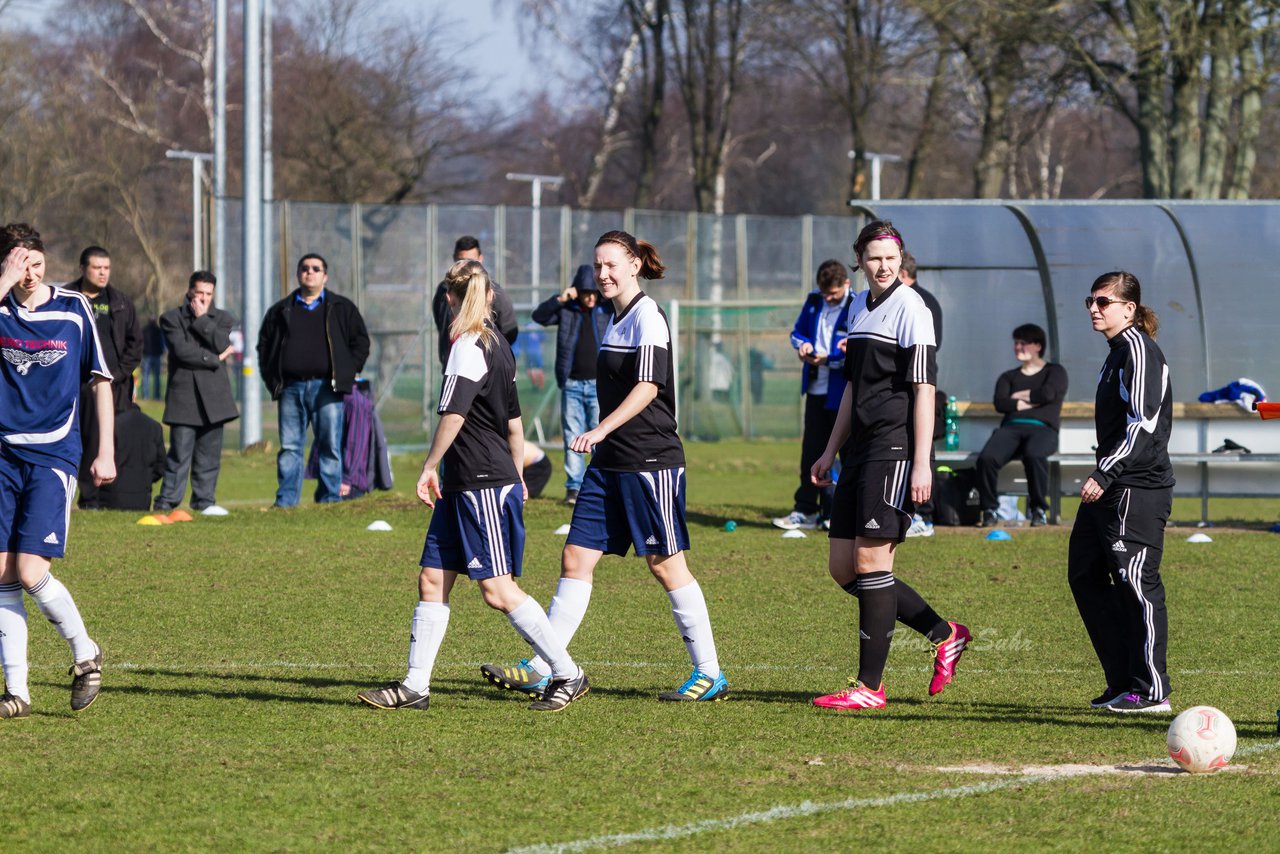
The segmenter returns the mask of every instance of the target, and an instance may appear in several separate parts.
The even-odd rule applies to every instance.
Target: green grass
[[[808,700],[840,687],[856,665],[856,610],[826,576],[826,539],[782,540],[767,518],[789,509],[797,443],[690,444],[691,565],[706,593],[733,696],[728,703],[672,707],[653,698],[686,678],[689,665],[661,590],[635,558],[605,558],[597,572],[592,607],[571,649],[592,675],[593,693],[560,714],[538,716],[478,678],[478,663],[517,660],[528,649],[468,583],[458,584],[428,712],[375,712],[356,703],[354,692],[402,676],[426,511],[409,498],[419,461],[397,459],[397,492],[340,506],[267,512],[275,482],[272,456],[227,456],[219,495],[233,515],[160,528],[135,526],[133,514],[75,513],[69,557],[57,567],[108,656],[102,697],[75,717],[67,709],[67,649],[31,605],[32,718],[0,723],[5,850],[288,850],[347,849],[484,851],[691,824],[810,802],[820,805],[998,782],[1006,788],[949,799],[838,809],[629,846],[641,850],[787,851],[867,845],[901,851],[1007,849],[1096,850],[1101,841],[1138,850],[1230,849],[1274,847],[1280,752],[1256,749],[1275,742],[1280,689],[1272,628],[1280,597],[1274,571],[1278,537],[1261,529],[1280,516],[1277,501],[1214,501],[1215,512],[1253,528],[1214,529],[1212,545],[1187,544],[1188,529],[1170,529],[1164,563],[1171,613],[1170,665],[1177,707],[1213,703],[1233,717],[1244,749],[1240,770],[1211,777],[1107,775],[1035,782],[937,770],[966,764],[1144,763],[1162,756],[1167,718],[1115,715],[1083,707],[1102,682],[1064,580],[1067,527],[1016,531],[1012,542],[988,543],[974,530],[949,529],[902,547],[896,569],[946,614],[967,622],[979,638],[947,692],[928,699],[929,654],[902,629],[886,677],[890,706],[864,715],[820,713]],[[545,606],[555,588],[562,521],[558,479],[526,509],[529,537],[523,586]],[[1174,516],[1196,519],[1199,503],[1188,499]],[[392,524],[390,534],[364,531],[378,517]]]

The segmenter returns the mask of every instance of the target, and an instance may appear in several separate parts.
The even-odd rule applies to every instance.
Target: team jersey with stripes
[[[438,414],[452,413],[464,416],[464,424],[443,459],[442,492],[454,492],[493,487],[520,482],[520,477],[512,457],[508,436],[508,421],[521,415],[515,382],[516,365],[509,343],[500,335],[495,335],[490,347],[484,348],[478,332],[462,335],[453,343],[445,369]]]
[[[895,281],[878,299],[872,300],[868,289],[857,294],[850,312],[852,317],[847,340],[844,373],[850,384],[846,394],[852,394],[851,435],[844,449],[846,464],[877,460],[907,460],[912,458],[914,439],[914,384],[936,385],[937,370],[933,318],[924,301],[911,289]]]
[[[1168,443],[1172,426],[1172,393],[1168,364],[1155,340],[1132,325],[1110,339],[1108,356],[1100,372],[1095,401],[1095,423],[1097,439],[1097,468],[1091,476],[1104,490],[1111,486],[1146,488],[1172,487],[1175,481],[1168,453]]]
[[[671,356],[671,334],[666,315],[653,299],[641,292],[622,312],[611,319],[606,329],[597,358],[597,389],[600,417],[602,421],[617,408],[639,382],[649,382],[658,385],[658,394],[641,412],[617,428],[595,448],[591,464],[603,470],[628,471],[652,471],[683,466],[685,461],[675,416],[674,365]]]
[[[82,456],[79,404],[80,387],[95,375],[111,380],[90,305],[82,294],[59,287],[51,287],[51,298],[31,311],[18,303],[12,290],[0,304],[0,349],[3,355],[0,371],[0,439],[18,457],[30,463],[52,467],[75,476]]]

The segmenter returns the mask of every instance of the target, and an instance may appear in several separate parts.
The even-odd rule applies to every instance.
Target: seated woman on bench
[[[1062,365],[1045,361],[1046,334],[1042,328],[1034,324],[1024,324],[1013,330],[1014,354],[1020,365],[1001,374],[995,385],[994,406],[1005,418],[991,436],[976,460],[977,483],[981,505],[981,526],[988,527],[997,524],[997,483],[1000,469],[1016,456],[1022,459],[1028,486],[1028,515],[1033,527],[1048,524],[1048,457],[1057,451],[1062,404],[1068,388],[1068,376]]]

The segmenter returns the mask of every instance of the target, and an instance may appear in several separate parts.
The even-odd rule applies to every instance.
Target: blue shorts
[[[689,539],[685,516],[685,471],[684,467],[648,472],[608,471],[588,466],[574,509],[567,544],[624,556],[632,545],[639,556],[652,555],[668,556],[689,549]]]
[[[436,503],[425,540],[420,566],[462,573],[476,580],[506,575],[521,576],[525,532],[523,520],[523,496],[519,483],[492,488],[446,493]]]
[[[76,489],[75,477],[59,470],[26,462],[18,458],[6,447],[0,444],[0,549],[8,553],[23,553],[58,559],[64,556],[70,513]]]

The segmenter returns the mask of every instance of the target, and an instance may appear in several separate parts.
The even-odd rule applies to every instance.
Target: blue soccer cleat
[[[695,669],[687,681],[680,686],[677,690],[660,694],[659,699],[663,701],[676,702],[701,701],[710,701],[715,702],[723,700],[727,697],[728,689],[727,682],[723,672],[713,678]]]

